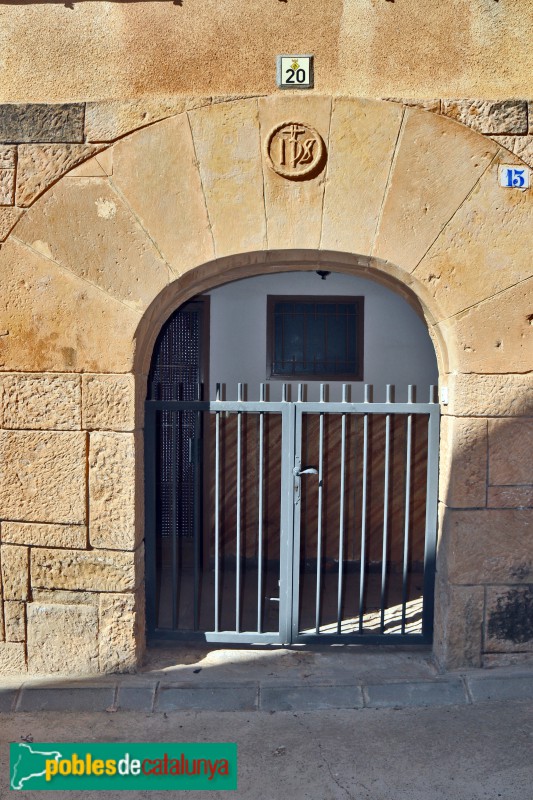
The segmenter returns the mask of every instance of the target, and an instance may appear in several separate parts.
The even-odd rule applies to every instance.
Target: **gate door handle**
[[[318,470],[314,467],[306,467],[302,469],[296,467],[293,469],[293,473],[296,477],[300,477],[301,475],[312,474],[319,475]]]

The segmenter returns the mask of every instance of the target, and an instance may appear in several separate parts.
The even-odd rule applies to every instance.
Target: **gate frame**
[[[440,408],[435,399],[435,387],[430,386],[429,403],[413,402],[413,386],[408,386],[408,402],[402,403],[392,402],[392,387],[388,385],[386,403],[375,403],[370,400],[372,387],[366,384],[364,402],[325,402],[323,384],[320,402],[303,401],[301,384],[298,389],[298,401],[287,401],[286,385],[283,385],[281,402],[232,400],[220,400],[220,387],[215,401],[145,401],[145,502],[147,622],[148,641],[167,640],[204,641],[231,644],[270,644],[289,645],[309,643],[334,644],[431,644],[433,640],[434,598],[438,512],[438,475]],[[345,634],[304,634],[299,632],[300,526],[301,460],[302,418],[306,414],[383,414],[388,418],[392,414],[428,414],[428,428],[424,562],[422,634],[371,634],[362,632]],[[215,630],[202,632],[156,629],[156,601],[157,585],[156,556],[156,412],[163,411],[194,411],[198,413],[280,413],[282,422],[280,535],[279,608],[279,632],[262,632],[218,631],[218,561],[215,559]],[[218,503],[215,499],[215,528],[217,532]],[[215,546],[218,550],[218,535],[216,531]],[[242,397],[242,384],[239,384],[239,397]],[[260,395],[264,399],[264,384]]]

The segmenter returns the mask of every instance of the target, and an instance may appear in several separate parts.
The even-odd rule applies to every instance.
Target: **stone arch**
[[[478,509],[481,474],[486,468],[487,417],[522,416],[531,406],[528,354],[532,194],[499,188],[497,174],[499,163],[522,163],[497,144],[448,119],[393,103],[358,99],[284,95],[223,102],[174,116],[120,139],[109,150],[107,175],[68,174],[37,200],[14,227],[0,251],[2,388],[4,399],[2,443],[6,472],[0,495],[3,562],[26,568],[25,590],[9,589],[7,599],[27,603],[29,669],[51,669],[55,662],[42,663],[38,614],[45,592],[55,592],[54,613],[66,624],[77,617],[66,593],[72,588],[102,591],[96,611],[83,611],[97,632],[83,639],[86,667],[95,670],[129,669],[135,664],[140,637],[142,557],[142,506],[134,462],[140,439],[133,375],[144,372],[146,349],[166,305],[178,304],[211,281],[283,269],[308,268],[311,261],[391,282],[419,304],[438,349],[442,384],[450,390],[443,436],[443,506]],[[263,143],[270,130],[287,118],[315,127],[327,147],[326,167],[307,181],[288,181],[265,164]],[[471,628],[460,633],[461,604],[471,601],[463,584],[448,581],[443,550],[438,642],[441,659],[449,664],[465,664],[467,650],[481,660],[480,607]],[[21,460],[34,450],[40,435],[48,465],[12,498]],[[104,466],[121,471],[125,490],[110,492],[113,474],[105,475]],[[85,462],[88,456],[91,527],[87,535]],[[12,659],[23,659],[23,646],[0,644]],[[462,450],[477,454],[450,472]],[[53,505],[46,497],[69,474]],[[13,534],[11,522],[30,526]],[[66,525],[75,527],[74,535],[62,538]],[[459,489],[463,472],[467,489]]]

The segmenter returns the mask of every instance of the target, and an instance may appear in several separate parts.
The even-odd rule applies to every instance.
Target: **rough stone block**
[[[29,573],[28,548],[24,547],[2,544],[0,547],[0,560],[2,573],[3,595],[5,600],[27,600],[29,587]]]
[[[13,143],[36,142],[83,142],[84,134],[83,128],[84,112],[84,104],[0,104],[0,142]]]
[[[42,547],[49,547],[80,549],[85,549],[87,545],[87,528],[83,526],[51,524],[5,522],[1,523],[0,542],[5,543]]]
[[[82,425],[84,429],[94,430],[133,431],[135,427],[135,380],[133,375],[83,375],[82,380]]]
[[[509,587],[488,587],[486,596],[485,629],[485,652],[533,652],[533,585]]]
[[[44,522],[84,523],[86,511],[85,495],[86,465],[86,433],[27,431],[5,431],[0,431],[0,508],[2,518]]]
[[[96,607],[85,605],[44,605],[34,602],[28,604],[27,613],[28,637],[28,665],[30,672],[43,673],[94,673],[98,671],[98,613]]]
[[[436,99],[422,100],[405,98],[385,97],[383,100],[396,103],[400,103],[408,107],[413,107],[421,109],[421,110],[430,111],[434,113],[439,113],[441,109],[441,103],[440,99]]]
[[[445,515],[440,549],[447,553],[448,578],[452,584],[524,584],[533,578],[533,553],[531,532],[533,523],[533,510],[505,510],[488,509],[463,511],[448,510]]]
[[[523,160],[527,164],[533,168],[533,135],[527,135],[525,136],[492,136],[493,140]]]
[[[18,159],[16,189],[16,206],[25,207],[30,206],[41,194],[72,168],[94,155],[100,149],[94,145],[71,145],[67,144],[57,145],[32,145],[21,145],[18,149]]]
[[[476,100],[442,100],[442,113],[484,134],[526,134],[528,130],[527,101],[518,100],[504,100],[498,101]]]
[[[4,608],[5,640],[9,642],[24,642],[26,639],[26,614],[25,610],[26,604],[20,601],[4,601]]]
[[[47,605],[51,604],[56,605],[68,605],[85,604],[98,606],[100,596],[99,592],[76,591],[43,589],[34,587],[32,590],[32,598],[33,602]]]
[[[5,241],[5,240],[24,212],[20,209],[9,207],[0,207],[0,241]]]
[[[90,521],[89,537],[92,546],[110,549],[133,550],[137,545],[142,535],[140,521],[141,499],[136,492],[135,455],[140,442],[134,434],[97,432],[90,435],[89,467],[89,487]]]
[[[16,165],[17,150],[15,147],[5,146],[0,146],[0,169],[14,169]]]
[[[436,609],[434,654],[439,664],[444,668],[450,670],[465,667],[479,667],[481,663],[484,598],[484,588],[480,586],[459,587],[448,585],[442,577],[438,577],[436,587]]]
[[[214,245],[188,118],[183,115],[165,121],[122,140],[113,147],[113,185],[117,186],[176,274],[180,273],[194,265],[204,263],[214,257]],[[212,124],[211,135],[216,137],[218,128]],[[246,191],[247,180],[243,181],[240,191]],[[229,195],[222,205],[233,203]],[[258,151],[255,158],[260,166],[260,156]],[[220,160],[222,170],[225,163]]]
[[[101,595],[99,605],[99,668],[102,673],[120,673],[135,672],[143,650],[144,630],[144,622],[142,618],[144,614],[144,586],[135,593],[123,594],[109,594]]]
[[[507,485],[533,484],[533,419],[525,419],[517,420],[489,420],[488,426],[489,436],[489,484],[498,486]]]
[[[494,375],[458,374],[448,376],[449,404],[443,407],[443,413],[455,416],[480,417],[519,417],[533,414],[533,375]]]
[[[441,425],[440,467],[439,471],[440,481],[439,494],[441,502],[450,507],[463,508],[484,506],[486,501],[487,445],[487,421],[476,418],[472,419],[461,417],[442,417]]]
[[[15,675],[27,672],[26,653],[25,645],[22,643],[14,643],[4,642],[0,644],[0,675]]]
[[[487,506],[490,508],[533,508],[533,485],[527,486],[488,486]]]
[[[97,550],[88,551],[36,549],[31,551],[31,572],[32,586],[41,588],[109,592],[124,592],[131,591],[142,581],[144,550],[141,546],[136,552],[128,552]]]
[[[0,337],[0,364],[6,372],[129,372],[132,367],[135,332],[139,323],[139,313],[108,296],[98,288],[60,268],[50,260],[46,242],[32,241],[32,249],[11,238],[2,246],[0,253],[0,313],[3,327],[10,335]],[[35,250],[41,248],[42,255]]]
[[[15,197],[14,193],[15,179],[15,171],[11,169],[0,169],[0,206],[13,206]]]
[[[17,238],[43,253],[74,274],[82,278],[85,284],[94,284],[112,297],[132,308],[142,312],[168,283],[170,271],[158,252],[152,240],[141,227],[131,211],[109,184],[108,179],[94,179],[90,181],[74,178],[67,181],[58,181],[40,202],[27,211],[23,220],[17,225]]]
[[[531,297],[533,293],[533,277],[520,283],[439,323],[436,327],[451,346],[448,349],[450,371],[461,373],[522,373],[529,367],[533,368],[531,341]]]
[[[0,376],[0,391],[3,427],[15,429],[62,430],[79,430],[81,426],[81,389],[79,376],[19,374],[15,375],[4,374]]]
[[[533,652],[529,653],[487,653],[483,655],[482,661],[482,665],[484,668],[491,669],[497,667],[504,667],[515,666],[524,667],[528,669],[533,667]]]

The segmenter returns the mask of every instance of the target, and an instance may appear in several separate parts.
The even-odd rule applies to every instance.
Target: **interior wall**
[[[266,353],[267,325],[267,295],[356,295],[365,297],[364,324],[364,380],[350,385],[352,401],[363,400],[365,382],[374,386],[374,401],[384,401],[386,384],[394,384],[396,400],[407,400],[407,384],[417,385],[417,400],[428,401],[429,385],[437,385],[438,373],[435,352],[425,324],[405,300],[386,287],[367,279],[333,272],[324,281],[314,272],[295,272],[254,277],[219,286],[207,293],[210,298],[210,396],[214,398],[216,383],[226,384],[226,399],[236,399],[238,381],[247,384],[247,400],[259,399],[259,383],[267,382],[271,401],[280,399],[283,380],[267,380]],[[328,381],[331,400],[341,400],[342,383]],[[307,400],[318,400],[320,381],[308,382]],[[296,399],[296,383],[291,383],[292,398]]]

